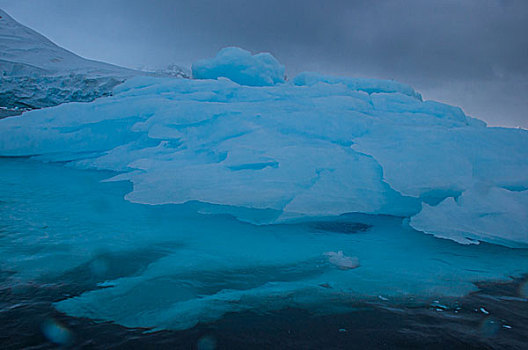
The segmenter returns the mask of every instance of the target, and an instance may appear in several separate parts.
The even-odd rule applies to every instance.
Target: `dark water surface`
[[[75,286],[45,286],[31,285],[15,290],[3,285],[0,294],[2,305],[0,316],[0,347],[4,349],[53,349],[59,347],[44,335],[43,327],[52,322],[66,329],[70,337],[65,348],[124,349],[166,349],[379,349],[526,349],[528,345],[528,303],[519,292],[524,280],[517,280],[512,283],[482,285],[481,290],[463,298],[449,300],[445,309],[433,301],[430,306],[413,307],[387,301],[357,304],[357,311],[334,315],[317,315],[305,310],[287,309],[265,314],[257,314],[249,312],[228,314],[220,320],[209,324],[200,324],[187,331],[164,331],[149,333],[139,329],[130,329],[106,322],[99,323],[88,319],[69,317],[56,311],[50,304],[62,298],[64,293],[75,292]]]

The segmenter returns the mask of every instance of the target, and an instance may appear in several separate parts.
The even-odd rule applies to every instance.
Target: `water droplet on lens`
[[[200,350],[212,350],[216,349],[216,341],[214,337],[210,336],[202,336],[197,342],[197,349]]]
[[[63,325],[57,321],[53,319],[49,319],[44,321],[41,327],[41,330],[48,340],[56,344],[63,345],[67,345],[72,342],[73,337],[71,331]]]

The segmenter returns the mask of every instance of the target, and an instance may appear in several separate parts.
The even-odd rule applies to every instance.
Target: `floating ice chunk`
[[[344,270],[354,269],[358,267],[359,267],[359,259],[356,257],[351,257],[344,255],[342,251],[337,251],[339,252],[327,252],[323,255],[327,256],[330,263],[335,265],[341,269]]]
[[[258,86],[266,86],[273,85],[284,82],[284,75],[285,69],[270,53],[261,53],[253,55],[248,51],[235,47],[223,48],[213,59],[207,59],[196,62],[192,65],[192,76],[196,79],[216,79],[220,77],[225,77],[241,85]]]
[[[447,306],[442,304],[437,300],[436,300],[432,302],[431,307],[432,307],[438,311],[443,311],[448,310],[448,308]]]

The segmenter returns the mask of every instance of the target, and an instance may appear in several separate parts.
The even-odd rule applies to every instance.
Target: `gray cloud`
[[[170,1],[166,0],[95,0],[89,1],[59,0],[37,1],[0,0],[0,6],[21,22],[43,33],[59,44],[83,56],[133,67],[145,64],[162,65],[174,62],[188,66],[197,59],[214,55],[222,46],[237,45],[253,51],[270,51],[287,66],[287,73],[292,76],[303,70],[314,70],[326,73],[394,79],[413,85],[427,97],[462,106],[467,113],[480,117],[495,125],[528,125],[528,1],[475,0],[455,1],[392,0],[364,1],[269,0],[265,1],[217,0]]]

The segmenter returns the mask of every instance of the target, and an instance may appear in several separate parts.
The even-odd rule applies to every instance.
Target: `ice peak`
[[[269,86],[284,82],[284,74],[285,70],[284,66],[279,63],[278,60],[269,53],[260,53],[253,55],[248,51],[237,47],[228,47],[219,51],[215,58],[202,60],[195,62],[192,66],[192,76],[196,79],[216,79],[222,77],[227,78],[241,85],[256,86]]]

